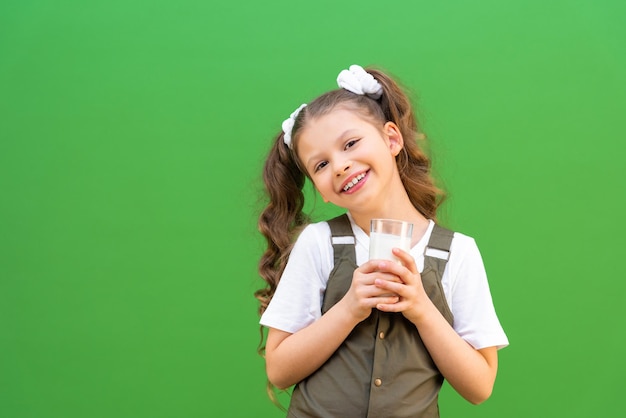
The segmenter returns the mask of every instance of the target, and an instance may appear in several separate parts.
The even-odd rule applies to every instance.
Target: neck
[[[353,219],[358,226],[369,235],[371,219],[381,218],[402,220],[413,223],[413,234],[412,245],[416,244],[426,231],[429,225],[429,220],[416,209],[412,204],[407,194],[405,193],[400,198],[396,199],[382,200],[384,203],[368,210],[351,210],[350,213]]]

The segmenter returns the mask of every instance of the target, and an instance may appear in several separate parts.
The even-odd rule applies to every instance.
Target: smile
[[[344,186],[343,189],[344,192],[349,190],[362,180],[366,175],[366,173],[361,173],[353,179]]]

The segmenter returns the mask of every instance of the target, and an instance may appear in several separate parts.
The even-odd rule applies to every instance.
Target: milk
[[[408,252],[410,250],[411,242],[411,236],[401,236],[392,234],[376,232],[371,232],[370,236],[369,259],[378,259],[391,260],[400,263],[400,260],[392,254],[392,248],[399,248]]]

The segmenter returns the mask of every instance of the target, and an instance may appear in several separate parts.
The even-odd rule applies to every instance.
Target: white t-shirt
[[[307,225],[297,239],[273,298],[261,318],[260,323],[264,326],[294,333],[316,321],[321,315],[321,308],[327,281],[334,264],[334,259],[330,228],[326,221]],[[454,317],[454,330],[466,341],[476,349],[494,346],[502,348],[508,345],[508,340],[495,312],[484,267],[480,253],[474,239],[455,232],[451,246],[449,259],[442,278],[442,285],[447,302]],[[369,259],[369,236],[350,218],[352,229],[356,238],[356,261],[359,266]],[[422,238],[410,251],[416,262],[419,271],[423,271],[424,261],[424,252],[435,223],[430,220],[430,225]]]

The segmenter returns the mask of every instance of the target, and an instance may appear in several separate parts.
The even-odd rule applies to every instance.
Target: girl
[[[295,385],[288,413],[291,417],[439,417],[437,397],[444,378],[467,400],[478,405],[490,396],[497,373],[497,349],[509,344],[495,313],[480,253],[473,238],[441,228],[434,222],[441,195],[430,175],[430,161],[417,145],[418,128],[409,100],[396,83],[381,71],[352,66],[338,75],[339,89],[328,92],[293,112],[283,124],[283,132],[276,138],[263,171],[269,202],[258,223],[269,245],[260,262],[260,272],[268,286],[255,294],[260,301],[261,325],[269,329],[265,345],[266,370],[270,383],[282,389]],[[368,260],[369,226],[372,218],[393,218],[414,223],[411,251],[393,250],[401,264],[386,260]],[[309,224],[303,210],[303,187],[307,176],[325,201],[346,209],[346,214],[331,221]]]

